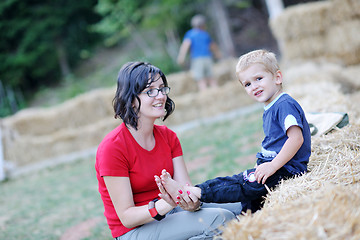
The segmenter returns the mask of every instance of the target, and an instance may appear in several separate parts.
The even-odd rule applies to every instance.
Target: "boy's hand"
[[[274,174],[277,170],[277,169],[272,162],[267,162],[257,166],[257,167],[255,171],[255,177],[257,182],[260,183],[265,184],[267,178]]]

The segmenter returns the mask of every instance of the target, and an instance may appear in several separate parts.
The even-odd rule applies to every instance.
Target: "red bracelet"
[[[153,218],[158,221],[163,220],[161,219],[165,218],[165,215],[163,216],[158,213],[155,207],[155,202],[156,202],[160,199],[155,199],[151,201],[150,201],[148,205],[148,209],[151,216]]]

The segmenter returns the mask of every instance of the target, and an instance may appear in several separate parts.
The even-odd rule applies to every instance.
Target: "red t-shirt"
[[[149,201],[153,200],[154,198],[158,197],[159,191],[154,180],[154,175],[160,175],[162,169],[166,169],[172,176],[174,171],[172,159],[182,155],[182,149],[179,140],[174,132],[165,126],[154,125],[155,147],[150,151],[143,149],[135,140],[127,128],[123,122],[122,124],[110,132],[102,141],[99,146],[97,151],[95,167],[98,181],[98,187],[104,206],[104,214],[106,218],[113,237],[117,237],[122,235],[131,230],[123,226],[117,215],[102,176],[110,176],[129,177],[133,194],[133,199],[136,206],[147,205]]]

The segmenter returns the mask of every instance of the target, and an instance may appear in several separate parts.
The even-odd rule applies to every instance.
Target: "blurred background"
[[[267,24],[269,16],[265,0],[213,0],[209,1],[199,0],[159,0],[155,1],[135,0],[121,0],[117,1],[103,0],[98,1],[94,0],[74,1],[67,0],[35,1],[6,0],[0,3],[0,59],[1,63],[0,70],[0,117],[11,115],[23,108],[38,106],[48,106],[62,102],[79,94],[95,88],[112,86],[117,72],[122,64],[133,59],[148,61],[159,67],[167,74],[183,70],[175,63],[179,47],[185,32],[190,28],[190,18],[199,12],[207,17],[208,30],[213,38],[219,45],[224,57],[236,57],[252,49],[263,47],[278,53],[278,46]],[[283,7],[311,1],[283,0]]]

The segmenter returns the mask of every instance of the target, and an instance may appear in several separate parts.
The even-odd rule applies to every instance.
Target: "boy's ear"
[[[275,80],[276,84],[282,84],[283,79],[282,74],[282,73],[279,69],[275,74]]]

